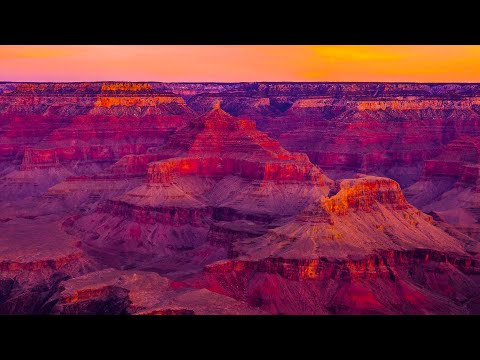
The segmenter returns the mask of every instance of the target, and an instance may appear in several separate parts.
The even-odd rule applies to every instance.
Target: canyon
[[[0,83],[0,314],[119,315],[418,314],[480,314],[480,84],[360,83],[162,83],[96,82],[92,83]]]

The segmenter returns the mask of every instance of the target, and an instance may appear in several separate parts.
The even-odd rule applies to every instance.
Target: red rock
[[[478,180],[479,156],[480,143],[478,137],[462,137],[453,141],[434,159],[425,162],[421,179],[405,190],[411,202],[424,211],[434,214],[450,230],[458,231],[471,238],[465,240],[469,249],[472,253],[478,253],[479,249],[477,242],[480,238],[480,228],[477,223],[480,201],[477,194],[480,188]]]
[[[265,180],[298,180],[314,180],[324,183],[321,171],[313,166],[304,154],[290,154],[281,147],[279,143],[269,138],[264,134],[255,129],[255,125],[252,121],[244,120],[238,120],[226,113],[217,106],[208,113],[197,120],[192,127],[186,128],[178,132],[167,145],[165,152],[175,148],[184,154],[182,157],[151,163],[148,169],[148,180],[153,183],[172,182],[172,176],[180,176],[197,175],[209,177],[223,177],[229,175],[236,175],[252,179]],[[179,143],[180,138],[190,139],[188,143]]]
[[[78,239],[63,232],[60,223],[47,217],[38,219],[13,219],[0,225],[0,288],[6,284],[6,293],[0,297],[0,314],[48,314],[55,303],[50,300],[63,280],[98,269],[100,265],[86,255],[82,249],[78,247]]]
[[[376,202],[389,206],[397,210],[407,209],[412,208],[405,199],[398,183],[386,178],[361,177],[361,178],[353,180],[352,179],[344,180],[340,183],[340,191],[335,195],[322,201],[322,205],[327,212],[337,214],[347,214],[350,209],[360,209],[368,212]]]
[[[52,84],[0,83],[0,194],[0,286],[0,314],[251,314],[262,312],[277,314],[459,314],[478,311],[478,226],[478,151],[480,86],[473,84],[278,83],[188,84],[108,82]],[[105,267],[130,270],[100,270]],[[338,180],[335,184],[324,172]]]
[[[160,146],[177,128],[183,127],[194,114],[187,106],[183,99],[170,93],[156,91],[150,84],[112,83],[80,84],[17,84],[14,91],[0,93],[0,161],[14,162],[10,172],[19,170],[26,173],[22,177],[27,178],[32,170],[54,168],[77,175],[92,174],[112,164],[124,156],[129,155],[146,153],[150,147]],[[43,184],[23,182],[20,187],[10,184],[8,190],[18,194],[9,196],[15,198],[41,194],[55,183],[48,181]],[[20,169],[16,168],[21,161]]]
[[[99,272],[95,272],[64,282],[59,302],[53,312],[60,314],[82,314],[89,313],[98,314],[103,309],[107,309],[109,314],[167,315],[220,314],[266,314],[260,310],[253,309],[246,304],[218,294],[213,293],[205,289],[201,290],[184,288],[176,289],[171,288],[168,280],[155,273],[142,271],[138,272],[132,271],[120,271],[112,269],[107,269]]]
[[[479,290],[477,285],[454,266],[458,266],[463,271],[478,271],[478,263],[473,267],[465,266],[468,261],[464,258],[448,257],[441,253],[423,250],[393,251],[358,260],[330,260],[326,259],[304,260],[270,258],[255,262],[236,260],[215,263],[206,268],[206,274],[186,282],[192,286],[206,287],[212,290],[235,298],[244,300],[274,314],[433,314],[445,312],[450,313],[463,314],[467,311],[462,305],[463,299],[477,296]],[[455,283],[455,288],[449,287],[448,283]]]
[[[111,174],[120,175],[122,169],[128,169],[126,175],[141,173],[141,167],[156,156],[165,157],[173,153],[182,156],[149,163],[144,175],[148,184],[142,185],[100,205],[96,212],[79,219],[72,224],[72,230],[88,234],[92,243],[101,248],[115,248],[130,252],[154,254],[158,256],[172,256],[187,249],[192,251],[212,241],[208,240],[209,228],[219,221],[251,221],[244,232],[259,232],[258,225],[264,227],[274,220],[295,212],[328,191],[327,184],[333,183],[302,154],[292,154],[284,150],[277,142],[270,139],[256,129],[253,123],[245,120],[238,120],[217,107],[172,136],[164,147],[156,153],[124,158],[104,173],[102,179],[109,179]],[[247,153],[241,149],[251,149]],[[270,196],[273,188],[275,196]],[[287,198],[289,203],[282,204]],[[224,193],[229,188],[231,193]]]

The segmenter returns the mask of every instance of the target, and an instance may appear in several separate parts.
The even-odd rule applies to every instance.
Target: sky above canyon
[[[368,45],[226,45],[22,45],[0,45],[0,81],[48,81],[52,82],[73,81],[153,81],[176,82],[229,82],[252,81],[324,81],[449,82],[480,82],[480,46]]]

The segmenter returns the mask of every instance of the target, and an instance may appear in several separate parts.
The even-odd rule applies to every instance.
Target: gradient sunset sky
[[[360,46],[328,45],[287,45],[139,45],[43,45],[39,46],[21,45],[0,45],[0,81],[112,81],[219,82],[262,81],[321,81],[454,82],[480,82],[480,46],[371,45]]]

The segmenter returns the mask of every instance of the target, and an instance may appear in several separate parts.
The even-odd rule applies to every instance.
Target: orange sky
[[[0,81],[101,81],[105,80],[126,81],[187,81],[191,82],[212,81],[224,82],[247,81],[399,81],[422,82],[480,82],[480,46],[423,46],[419,45],[393,46],[388,45],[364,46],[322,45],[316,46],[210,45],[181,46],[153,45],[130,46],[126,45],[82,45],[32,46],[0,45]]]

